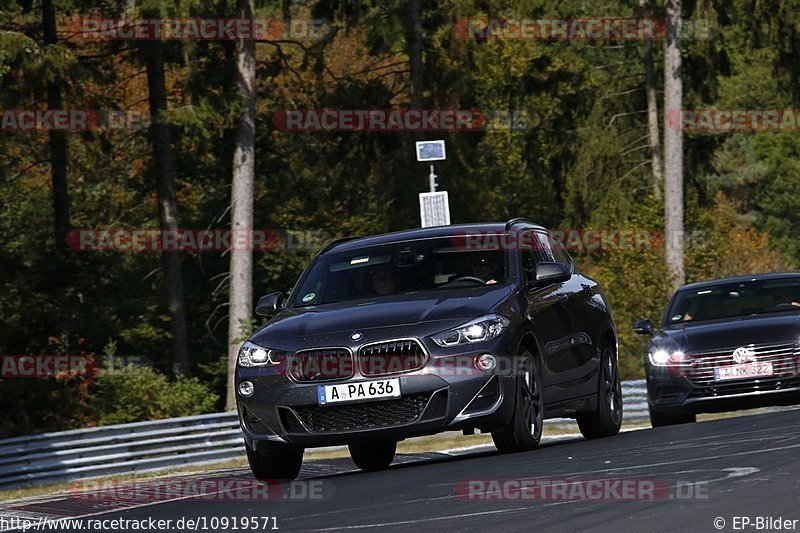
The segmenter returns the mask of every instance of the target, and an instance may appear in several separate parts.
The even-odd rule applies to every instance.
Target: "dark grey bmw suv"
[[[305,448],[347,444],[356,466],[368,470],[386,469],[394,458],[397,442],[406,438],[453,430],[490,432],[501,453],[535,449],[540,441],[544,417],[575,417],[586,438],[610,436],[620,431],[622,402],[617,360],[616,329],[606,300],[595,281],[577,272],[570,255],[544,228],[521,218],[507,222],[436,227],[332,242],[319,253],[302,274],[288,298],[276,292],[261,298],[255,312],[273,318],[242,345],[235,377],[239,415],[251,470],[260,479],[290,479],[298,476]]]

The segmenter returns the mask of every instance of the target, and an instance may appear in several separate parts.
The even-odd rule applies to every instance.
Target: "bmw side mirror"
[[[644,319],[636,322],[633,327],[633,331],[637,334],[644,335],[653,335],[653,327],[651,319]]]
[[[565,281],[569,279],[571,275],[569,270],[566,265],[556,262],[541,262],[536,265],[536,277],[534,283],[536,285],[545,285],[561,281]]]
[[[274,292],[261,297],[258,302],[255,308],[255,314],[263,316],[274,316],[283,306],[284,293],[281,291],[278,292]]]

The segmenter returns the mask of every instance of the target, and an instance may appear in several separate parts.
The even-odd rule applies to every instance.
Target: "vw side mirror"
[[[651,319],[644,319],[636,322],[633,327],[633,331],[637,334],[644,335],[653,335],[653,327]]]

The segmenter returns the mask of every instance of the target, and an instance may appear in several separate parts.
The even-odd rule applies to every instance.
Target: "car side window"
[[[572,258],[564,247],[553,235],[548,233],[548,240],[550,244],[553,254],[555,261],[561,263],[565,265],[571,270],[573,265]]]
[[[536,265],[541,262],[551,262],[555,261],[546,233],[534,230],[524,230],[520,233],[519,246],[522,264],[522,268],[525,281],[530,282],[536,280]]]
[[[537,256],[537,262],[555,262],[557,261],[550,243],[549,236],[546,232],[534,230],[533,232],[535,239],[533,243]]]
[[[535,274],[537,261],[533,252],[528,250],[521,250],[520,252],[522,265],[522,269],[524,277],[525,283],[531,282],[535,280]]]

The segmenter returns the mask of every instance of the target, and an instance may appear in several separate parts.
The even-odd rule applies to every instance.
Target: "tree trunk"
[[[163,42],[154,39],[143,44],[146,53],[147,79],[149,95],[149,107],[152,120],[151,131],[154,165],[157,183],[160,224],[162,232],[177,233],[179,229],[177,211],[177,202],[170,133],[166,120],[167,100],[164,69]],[[162,250],[162,262],[167,293],[171,333],[171,351],[173,372],[177,376],[189,374],[188,339],[186,324],[186,314],[180,252]]]
[[[680,47],[681,15],[681,0],[667,0],[667,33],[665,49],[665,80],[664,115],[665,119],[664,136],[665,186],[664,192],[665,210],[665,228],[666,262],[670,287],[674,291],[685,283],[684,260],[684,216],[683,193],[683,133],[680,119],[682,106],[681,53]]]
[[[419,0],[408,0],[407,6],[409,15],[406,30],[405,43],[409,59],[410,73],[409,77],[411,93],[411,108],[416,110],[424,108],[424,74],[422,28]],[[395,190],[394,194],[395,198],[402,198],[407,185],[404,179],[394,181]],[[424,133],[418,129],[409,133],[409,140],[412,147],[416,142],[424,139]],[[425,176],[423,190],[429,190],[429,178],[420,171],[420,177]],[[418,163],[415,168],[423,168]],[[395,219],[392,223],[401,222]]]
[[[70,228],[70,210],[68,188],[67,163],[67,148],[65,132],[52,130],[48,132],[51,161],[51,175],[53,194],[55,241],[58,249],[66,249],[66,238]],[[42,0],[42,21],[46,45],[55,45],[57,41],[57,25],[52,0]],[[61,86],[62,82],[61,76],[57,75],[52,79],[47,79],[46,84],[48,110],[57,110],[62,108]]]
[[[411,102],[411,107],[415,109],[419,109],[423,107],[423,69],[422,46],[422,31],[419,4],[419,0],[409,0],[408,5],[410,20],[410,30],[407,37],[410,66]]]
[[[238,39],[237,44],[237,89],[242,106],[238,128],[233,163],[231,202],[231,227],[234,232],[251,232],[253,228],[255,117],[256,83],[255,60],[255,41]],[[249,331],[252,308],[252,251],[248,249],[232,249],[230,256],[230,273],[228,347],[228,379],[226,401],[226,407],[230,410],[235,409],[235,387],[234,376],[238,352]],[[238,19],[253,19],[253,0],[237,0]]]
[[[645,88],[647,105],[648,131],[653,182],[652,183],[654,196],[660,200],[662,195],[661,190],[664,179],[660,139],[656,84],[653,63],[653,41],[648,38],[645,42],[644,58],[645,74]],[[640,18],[649,18],[649,11],[647,7],[647,0],[639,0]]]

